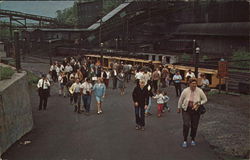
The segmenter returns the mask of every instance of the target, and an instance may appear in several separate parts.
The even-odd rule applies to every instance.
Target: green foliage
[[[67,8],[63,10],[58,10],[56,11],[57,17],[58,22],[62,24],[71,25],[78,25],[77,8],[77,3],[74,3],[73,7]],[[103,5],[104,7],[102,13],[104,15],[108,13],[113,9],[119,5],[122,1],[123,0],[105,0]],[[91,1],[93,0],[79,0],[82,2],[86,2]]]
[[[32,73],[28,71],[27,70],[28,84],[32,86],[33,86],[37,84],[39,79],[39,77],[38,77]]]
[[[244,49],[240,49],[238,50],[235,52],[234,52],[232,57],[233,65],[236,67],[250,69],[250,52],[248,52]]]
[[[181,61],[186,62],[190,62],[191,58],[192,58],[191,55],[185,53],[181,55]]]
[[[210,96],[219,94],[219,90],[212,90],[208,92],[207,95]]]
[[[10,39],[10,32],[8,28],[1,28],[0,31],[0,36],[1,38]],[[0,24],[1,24],[1,23],[0,22]]]
[[[9,79],[10,79],[15,72],[14,70],[9,67],[4,67],[0,66],[0,80]]]
[[[209,58],[207,55],[203,55],[201,58],[201,62],[202,60],[203,62]]]
[[[63,10],[58,10],[56,11],[57,17],[58,22],[62,24],[72,25],[76,25],[78,24],[77,20],[78,22],[77,17],[77,6],[75,2],[73,6],[74,7],[67,8]]]
[[[105,0],[104,7],[104,14],[107,14],[108,13],[115,8],[120,4],[121,4],[121,1],[119,0],[114,1],[108,0],[106,2]]]

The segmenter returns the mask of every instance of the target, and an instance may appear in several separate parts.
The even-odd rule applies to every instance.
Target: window
[[[152,61],[155,61],[155,55],[152,55]]]
[[[159,56],[159,61],[162,61],[162,56]]]

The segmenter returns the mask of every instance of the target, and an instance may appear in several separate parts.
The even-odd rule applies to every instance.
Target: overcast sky
[[[58,10],[62,10],[73,6],[74,1],[0,1],[0,9],[3,9],[17,11],[32,14],[51,17],[56,17],[56,11]]]

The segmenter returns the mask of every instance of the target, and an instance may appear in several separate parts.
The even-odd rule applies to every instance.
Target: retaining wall
[[[30,101],[29,88],[27,78],[27,74],[25,71],[20,73],[15,73],[10,80],[4,80],[0,81],[0,156],[14,143],[19,139],[25,134],[31,130],[33,126],[33,122],[31,105]]]

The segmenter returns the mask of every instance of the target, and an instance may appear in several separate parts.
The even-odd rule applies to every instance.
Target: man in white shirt
[[[57,63],[53,63],[50,68],[50,70],[52,73],[52,78],[55,83],[56,83],[58,78],[57,71],[59,70],[56,64]]]
[[[181,76],[179,71],[177,71],[175,75],[174,74],[173,79],[176,91],[176,95],[177,97],[180,96],[181,92],[182,92],[181,85],[182,76]]]
[[[191,78],[195,78],[195,75],[189,68],[188,72],[187,72],[185,77],[187,78],[189,76]]]
[[[72,66],[68,63],[65,68],[64,71],[68,78],[69,79],[70,74],[73,70]]]
[[[87,115],[88,114],[89,114],[91,102],[91,98],[92,88],[94,86],[92,86],[90,78],[87,78],[85,82],[83,83],[82,84],[80,88],[81,88],[82,96],[83,104]]]
[[[64,72],[64,65],[62,64],[57,65],[59,66],[59,72]]]
[[[80,80],[78,77],[75,82],[76,83],[73,83],[69,90],[72,95],[73,93],[74,106],[75,110],[74,111],[79,113],[80,115],[81,111],[80,109],[81,101],[81,85]]]
[[[185,76],[187,85],[189,81],[189,79],[194,78],[196,78],[194,73],[189,69]]]
[[[47,75],[42,75],[42,78],[38,81],[38,85],[37,83],[39,98],[40,96],[39,110],[42,110],[42,105],[43,107],[43,109],[46,110],[48,97],[49,97],[49,91],[50,83],[46,76]]]
[[[143,74],[142,70],[137,70],[136,75],[135,73],[136,84],[139,85],[139,81],[143,78]]]

